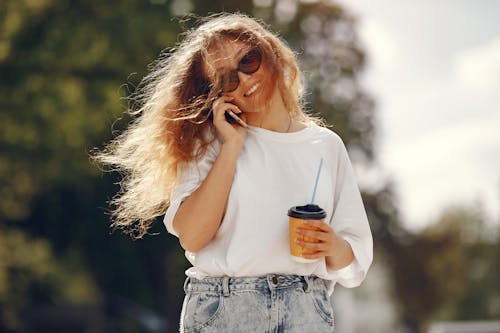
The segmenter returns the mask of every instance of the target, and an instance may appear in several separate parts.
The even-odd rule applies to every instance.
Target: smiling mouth
[[[243,95],[246,97],[247,97],[253,94],[257,89],[260,85],[260,82],[259,82],[255,84]]]

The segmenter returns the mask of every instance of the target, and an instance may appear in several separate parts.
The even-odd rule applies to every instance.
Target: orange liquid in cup
[[[292,260],[303,263],[309,263],[318,261],[320,259],[309,259],[303,258],[303,254],[307,254],[314,253],[315,251],[303,247],[294,241],[297,239],[312,243],[320,243],[318,239],[300,234],[296,232],[297,228],[319,231],[320,229],[314,226],[302,224],[304,220],[317,220],[324,222],[326,215],[325,211],[316,205],[309,204],[304,206],[294,206],[288,211],[289,221],[289,233],[290,253]]]

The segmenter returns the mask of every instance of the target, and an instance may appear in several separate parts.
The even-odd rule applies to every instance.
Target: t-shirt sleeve
[[[172,190],[170,196],[170,204],[164,216],[164,223],[168,232],[178,237],[180,237],[173,227],[173,220],[181,203],[198,188],[206,177],[212,166],[217,156],[220,149],[217,140],[208,146],[205,154],[198,160],[179,164],[177,169],[178,181],[176,185]]]
[[[336,177],[334,196],[334,210],[331,223],[332,229],[351,245],[355,259],[351,264],[338,270],[327,270],[333,280],[335,280],[345,287],[350,288],[359,286],[364,279],[372,262],[373,256],[373,241],[365,209],[362,200],[353,169],[345,147],[340,137],[338,137],[337,170],[333,176]]]

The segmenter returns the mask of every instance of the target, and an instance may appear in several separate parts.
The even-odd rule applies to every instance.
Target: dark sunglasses
[[[238,64],[237,68],[228,72],[224,73],[221,78],[221,87],[222,93],[227,93],[236,90],[240,83],[238,75],[238,71],[247,74],[252,74],[256,72],[259,68],[261,64],[262,58],[262,54],[260,48],[254,47],[247,52],[241,59]]]

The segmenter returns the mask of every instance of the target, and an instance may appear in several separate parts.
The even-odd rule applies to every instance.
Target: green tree
[[[481,208],[474,205],[469,205],[458,207],[450,207],[442,212],[438,220],[420,234],[420,238],[436,244],[439,250],[428,254],[421,269],[430,276],[436,300],[433,305],[433,309],[428,309],[428,317],[422,322],[426,323],[430,320],[475,320],[498,319],[500,294],[498,260],[500,238],[498,232],[490,225],[486,225],[486,219]],[[421,296],[420,301],[425,297]]]
[[[174,244],[157,239],[135,245],[119,235],[110,238],[103,207],[107,198],[116,190],[116,175],[101,178],[99,169],[89,163],[88,150],[111,137],[111,125],[127,107],[119,99],[128,93],[120,88],[130,80],[132,88],[142,74],[130,77],[138,69],[145,71],[147,65],[165,45],[173,44],[178,32],[166,6],[157,6],[141,1],[123,1],[117,6],[99,2],[46,0],[42,1],[0,1],[0,180],[0,228],[0,238],[10,241],[0,245],[2,261],[0,268],[3,291],[0,295],[0,327],[19,328],[24,323],[16,319],[20,309],[39,304],[70,304],[99,301],[98,295],[122,295],[147,305],[167,308],[162,296],[167,292],[162,281],[166,249]],[[88,282],[79,284],[81,292],[70,292],[73,281],[84,278]],[[31,250],[40,251],[39,255],[31,255]],[[68,273],[78,274],[77,278]]]
[[[498,230],[486,224],[486,220],[481,209],[473,205],[461,207],[451,207],[443,211],[438,219],[420,232],[412,233],[402,228],[392,191],[383,190],[377,193],[365,195],[365,199],[374,236],[376,252],[383,257],[388,266],[396,305],[403,325],[411,332],[425,332],[428,324],[434,321],[473,320],[498,319],[500,288],[497,282],[500,278],[498,261],[500,239]]]

